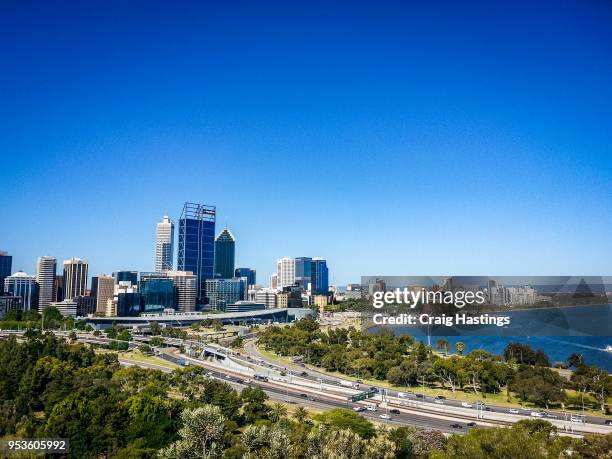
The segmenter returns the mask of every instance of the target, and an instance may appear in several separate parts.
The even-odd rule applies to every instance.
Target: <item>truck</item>
[[[342,380],[338,382],[341,386],[355,388],[355,389],[359,388],[359,384],[358,383],[354,383],[350,381],[346,381]]]

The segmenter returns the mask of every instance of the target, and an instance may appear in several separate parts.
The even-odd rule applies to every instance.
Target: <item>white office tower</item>
[[[36,280],[39,286],[39,300],[38,311],[42,313],[45,308],[49,306],[53,302],[54,286],[57,265],[56,258],[48,256],[40,256],[37,261],[37,265]]]
[[[174,225],[168,216],[164,216],[161,222],[157,223],[156,228],[155,268],[155,272],[163,272],[172,270],[173,262],[173,245]]]
[[[72,258],[69,260],[64,260],[63,265],[64,271],[63,271],[65,290],[64,299],[68,300],[75,299],[80,296],[85,296],[87,287],[88,269],[88,262],[79,258]]]
[[[103,315],[107,314],[107,308],[108,300],[112,300],[114,296],[115,281],[114,277],[106,275],[102,275],[98,277],[98,283],[96,303],[96,313]]]
[[[190,271],[168,271],[165,275],[173,279],[174,285],[177,291],[177,308],[179,313],[195,311],[196,301],[198,289],[198,285],[197,276]]]
[[[293,286],[295,282],[295,259],[290,257],[283,257],[277,261],[277,269],[278,283],[277,288],[281,289],[285,287]]]
[[[4,292],[9,295],[21,297],[21,306],[22,310],[28,310],[35,309],[37,305],[36,300],[36,295],[37,285],[35,276],[28,276],[25,272],[19,271],[12,275],[4,278]]]

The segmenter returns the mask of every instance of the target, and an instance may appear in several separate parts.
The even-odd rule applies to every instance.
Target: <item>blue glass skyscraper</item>
[[[205,280],[214,278],[214,250],[216,207],[190,203],[185,203],[179,222],[178,250],[177,269],[181,271],[191,271],[198,278],[197,293],[198,299],[202,300],[205,296]]]
[[[12,256],[8,255],[8,253],[0,250],[0,295],[2,295],[4,287],[4,278],[11,276],[12,262]]]
[[[218,278],[228,279],[233,277],[234,273],[235,259],[235,239],[229,229],[225,228],[217,237],[215,241],[215,277]]]
[[[311,289],[313,294],[320,295],[327,295],[329,291],[328,270],[327,265],[325,259],[317,258],[313,258],[311,266]]]

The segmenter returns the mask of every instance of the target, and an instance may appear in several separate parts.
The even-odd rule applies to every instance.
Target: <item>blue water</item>
[[[455,342],[462,341],[466,346],[466,352],[476,349],[482,349],[495,354],[503,354],[504,349],[509,342],[518,342],[526,344],[535,349],[541,349],[546,353],[553,364],[558,361],[565,362],[572,353],[582,354],[586,363],[612,372],[612,353],[604,351],[607,345],[612,345],[612,304],[516,311],[508,311],[502,314],[512,316],[512,321],[509,327],[482,326],[477,328],[459,327],[430,327],[431,344],[435,346],[436,339],[447,334],[452,336],[444,336],[449,342],[453,351]],[[414,335],[416,339],[427,342],[427,327],[410,327],[402,326],[393,328],[396,334]]]
[[[567,362],[567,358],[573,353],[581,354],[587,364],[599,367],[612,373],[612,353],[604,351],[606,345],[612,345],[612,337],[593,336],[564,336],[560,337],[544,336],[527,337],[523,336],[510,337],[506,336],[448,336],[444,337],[449,341],[451,352],[454,352],[454,344],[459,341],[463,342],[466,347],[464,354],[476,349],[483,349],[494,354],[502,355],[506,346],[510,342],[518,342],[526,344],[535,349],[542,349],[549,356],[552,365],[557,361]],[[431,344],[435,347],[436,339],[441,337],[431,336]],[[416,337],[422,341],[427,342],[427,337]]]

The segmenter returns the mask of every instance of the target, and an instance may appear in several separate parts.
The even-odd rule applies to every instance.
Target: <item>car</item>
[[[441,400],[446,400],[446,397],[442,396],[443,395],[439,395],[435,397],[436,399]]]
[[[308,396],[308,395],[304,393],[300,393],[299,396],[303,398],[307,398]]]
[[[423,399],[426,397],[422,394],[416,394],[416,398]]]
[[[299,374],[299,375],[303,377],[309,376],[307,372],[303,371]]]
[[[377,411],[377,406],[373,404],[371,404],[366,407],[367,410],[373,412]]]
[[[442,405],[444,404],[444,400],[436,399],[435,398],[434,403]]]
[[[312,396],[308,396],[307,399],[309,401],[315,401],[315,400]]]
[[[353,411],[357,412],[361,412],[366,410],[367,409],[363,406],[355,406],[354,408],[353,406]]]
[[[360,379],[357,379],[356,382],[360,384],[364,382]]]
[[[462,429],[463,427],[463,426],[457,423],[453,423],[455,424],[451,424],[450,427],[456,429]]]
[[[472,404],[469,403],[464,401],[464,402],[461,403],[461,406],[467,408],[471,408],[473,407]]]
[[[388,411],[392,414],[394,414],[399,415],[400,413],[401,412],[397,409],[392,409]]]
[[[228,374],[226,375],[225,376],[226,379],[231,379],[231,375]]]
[[[374,386],[370,386],[369,390],[374,392],[377,393],[379,392],[379,389],[378,388]]]
[[[509,413],[514,414],[520,414],[520,411],[518,409],[514,408],[510,408],[509,411]]]
[[[472,421],[473,422],[468,422],[466,425],[470,427],[473,427],[477,425],[476,423]]]
[[[390,420],[391,418],[391,416],[387,414],[383,414],[379,415],[380,418],[386,420]]]
[[[540,412],[532,411],[531,414],[532,417],[540,418],[544,417],[544,414]]]
[[[398,392],[398,394],[397,394],[399,398],[407,398],[408,396],[408,394],[403,392]]]
[[[605,420],[604,423],[606,425],[612,426],[612,420]]]
[[[572,422],[576,422],[580,423],[584,422],[584,421],[583,417],[575,415],[572,415],[570,418],[570,419]]]
[[[545,415],[545,417],[553,419],[557,419],[559,417],[556,414],[552,413],[544,413]]]

